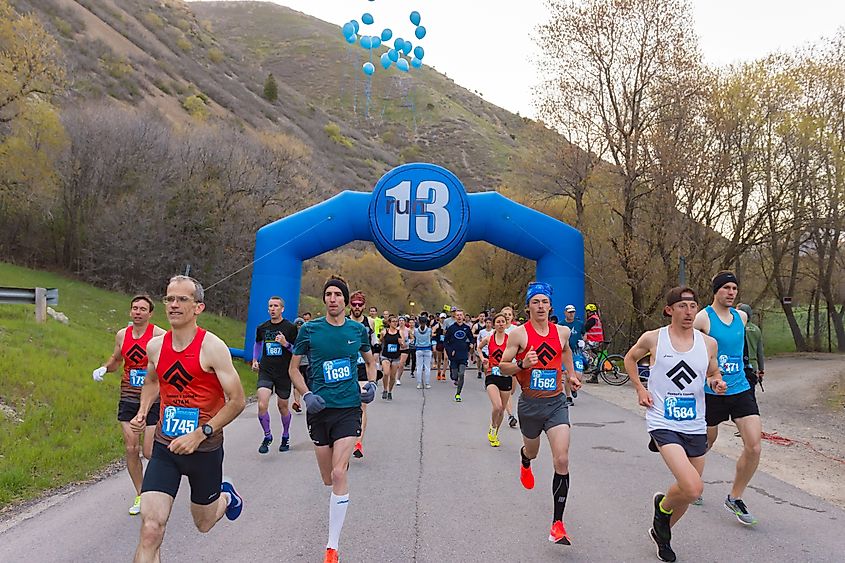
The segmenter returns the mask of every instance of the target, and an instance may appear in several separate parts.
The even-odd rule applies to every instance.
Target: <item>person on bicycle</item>
[[[584,323],[581,319],[576,317],[577,308],[574,305],[570,304],[564,308],[564,321],[559,324],[570,328],[570,334],[569,342],[573,355],[573,361],[576,373],[582,379],[584,368],[584,359],[582,353],[584,346]],[[577,391],[571,391],[567,383],[567,400],[570,406],[574,405],[573,397],[577,397]]]
[[[599,349],[604,341],[604,333],[601,318],[598,312],[597,307],[594,303],[590,303],[585,306],[586,315],[586,319],[584,323],[583,331],[585,346],[588,350],[594,352]],[[585,381],[588,383],[598,383],[597,375],[593,374],[590,378]]]

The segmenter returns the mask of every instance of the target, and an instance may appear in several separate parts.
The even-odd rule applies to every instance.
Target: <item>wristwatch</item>
[[[518,368],[518,369],[523,370],[524,368],[522,359],[519,359],[515,362]]]
[[[213,427],[209,424],[203,424],[201,428],[203,433],[206,438],[210,438],[212,435],[214,431]]]

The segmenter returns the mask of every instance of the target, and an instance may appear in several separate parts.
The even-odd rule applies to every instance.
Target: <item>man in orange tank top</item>
[[[149,418],[143,440],[143,449],[141,449],[139,437],[130,427],[130,422],[137,412],[139,406],[141,390],[145,379],[147,364],[147,344],[153,337],[163,335],[165,330],[150,323],[154,308],[153,300],[148,295],[137,295],[130,301],[130,314],[131,324],[117,332],[114,351],[105,364],[92,372],[93,380],[101,382],[105,373],[116,371],[123,365],[117,418],[121,425],[126,454],[126,466],[136,492],[129,514],[134,516],[140,513],[140,498],[143,473],[143,466],[139,456],[142,451],[144,456],[148,461],[151,457],[155,425],[158,420],[157,412]]]
[[[570,439],[570,421],[563,383],[564,371],[568,374],[571,387],[577,391],[582,383],[574,369],[572,353],[569,344],[570,328],[549,323],[549,314],[552,304],[552,286],[542,282],[531,282],[528,286],[526,299],[529,315],[528,322],[510,331],[506,348],[499,366],[501,373],[516,376],[522,391],[518,406],[518,416],[524,444],[520,452],[521,457],[520,480],[525,489],[533,489],[534,479],[530,464],[539,452],[541,432],[545,432],[551,448],[555,473],[552,485],[554,508],[549,542],[567,545],[571,544],[563,523],[563,516],[569,485],[568,455]]]
[[[171,329],[163,335],[152,339],[148,346],[148,374],[142,390],[140,408],[131,423],[132,429],[139,433],[145,426],[150,408],[160,393],[162,414],[157,426],[152,456],[143,480],[141,509],[142,523],[139,542],[135,555],[135,562],[160,561],[160,548],[175,497],[183,475],[188,477],[191,490],[191,513],[198,531],[207,532],[225,515],[232,521],[242,512],[243,502],[230,482],[222,478],[223,446],[223,428],[241,413],[245,405],[244,391],[227,346],[219,337],[197,326],[197,318],[204,309],[204,289],[195,279],[185,276],[176,276],[170,279],[164,300]]]

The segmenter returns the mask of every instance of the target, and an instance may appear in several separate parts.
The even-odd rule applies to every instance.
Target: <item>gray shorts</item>
[[[521,394],[518,403],[518,414],[519,424],[522,434],[527,438],[532,439],[536,438],[543,432],[561,424],[570,425],[568,406],[565,399],[566,395],[562,394],[548,398],[529,398]]]

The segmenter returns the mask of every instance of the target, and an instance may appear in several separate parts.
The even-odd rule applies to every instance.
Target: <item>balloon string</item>
[[[304,236],[325,222],[331,220],[331,216],[327,216],[327,217],[315,224],[278,246],[272,249],[263,255],[256,258],[247,264],[208,286],[205,289],[206,291],[227,280],[241,272],[291,243]]]
[[[596,278],[583,271],[584,276],[592,281],[592,283],[606,290],[610,296],[615,298],[623,304],[646,318],[649,316],[635,307],[619,294],[604,284]],[[574,269],[578,269],[575,265],[565,257],[557,252],[554,248],[547,246],[545,242],[540,240],[509,217],[505,218],[542,246],[548,247],[546,248],[565,263]]]

